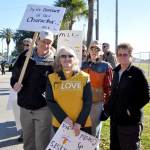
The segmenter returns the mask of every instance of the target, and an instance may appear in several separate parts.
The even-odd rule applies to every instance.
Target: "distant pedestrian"
[[[5,75],[5,65],[6,61],[2,61],[1,66],[1,71],[2,75]]]
[[[102,45],[102,49],[104,53],[103,58],[103,60],[110,63],[113,69],[114,68],[115,68],[117,64],[117,62],[115,54],[111,51],[110,52],[110,47],[109,43],[103,43]]]

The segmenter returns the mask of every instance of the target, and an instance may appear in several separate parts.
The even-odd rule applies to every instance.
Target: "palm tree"
[[[94,1],[96,0],[88,0],[88,24],[87,39],[87,46],[88,48],[92,39],[93,31],[93,27],[94,13]]]
[[[10,42],[13,37],[13,31],[9,28],[4,28],[4,29],[0,31],[0,38],[5,39],[6,39],[7,49],[7,59],[8,61],[9,50],[9,46]]]
[[[63,29],[67,29],[71,30],[76,18],[78,18],[78,19],[83,16],[85,16],[86,17],[88,13],[88,12],[85,1],[83,0],[58,0],[55,2],[55,6],[64,7],[66,8],[66,12],[64,16],[64,19],[63,19],[61,28]]]

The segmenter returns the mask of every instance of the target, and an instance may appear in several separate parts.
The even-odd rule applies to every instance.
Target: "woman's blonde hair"
[[[63,70],[62,66],[60,62],[60,58],[62,54],[63,55],[68,54],[73,55],[74,59],[74,65],[72,71],[79,71],[80,70],[79,63],[79,59],[78,59],[76,54],[75,54],[74,50],[70,49],[72,48],[67,47],[63,47],[59,49],[54,61],[54,72],[59,72]]]

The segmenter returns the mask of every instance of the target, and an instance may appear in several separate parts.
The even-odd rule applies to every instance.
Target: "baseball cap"
[[[41,31],[39,35],[40,39],[42,40],[47,39],[53,42],[54,38],[54,36],[52,32],[50,31],[46,31],[48,30],[44,31]]]

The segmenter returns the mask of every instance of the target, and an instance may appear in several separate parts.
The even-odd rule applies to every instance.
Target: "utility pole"
[[[118,0],[116,0],[115,8],[116,8],[115,21],[115,52],[118,44]]]
[[[97,13],[96,26],[96,40],[99,40],[99,0],[97,0]]]

